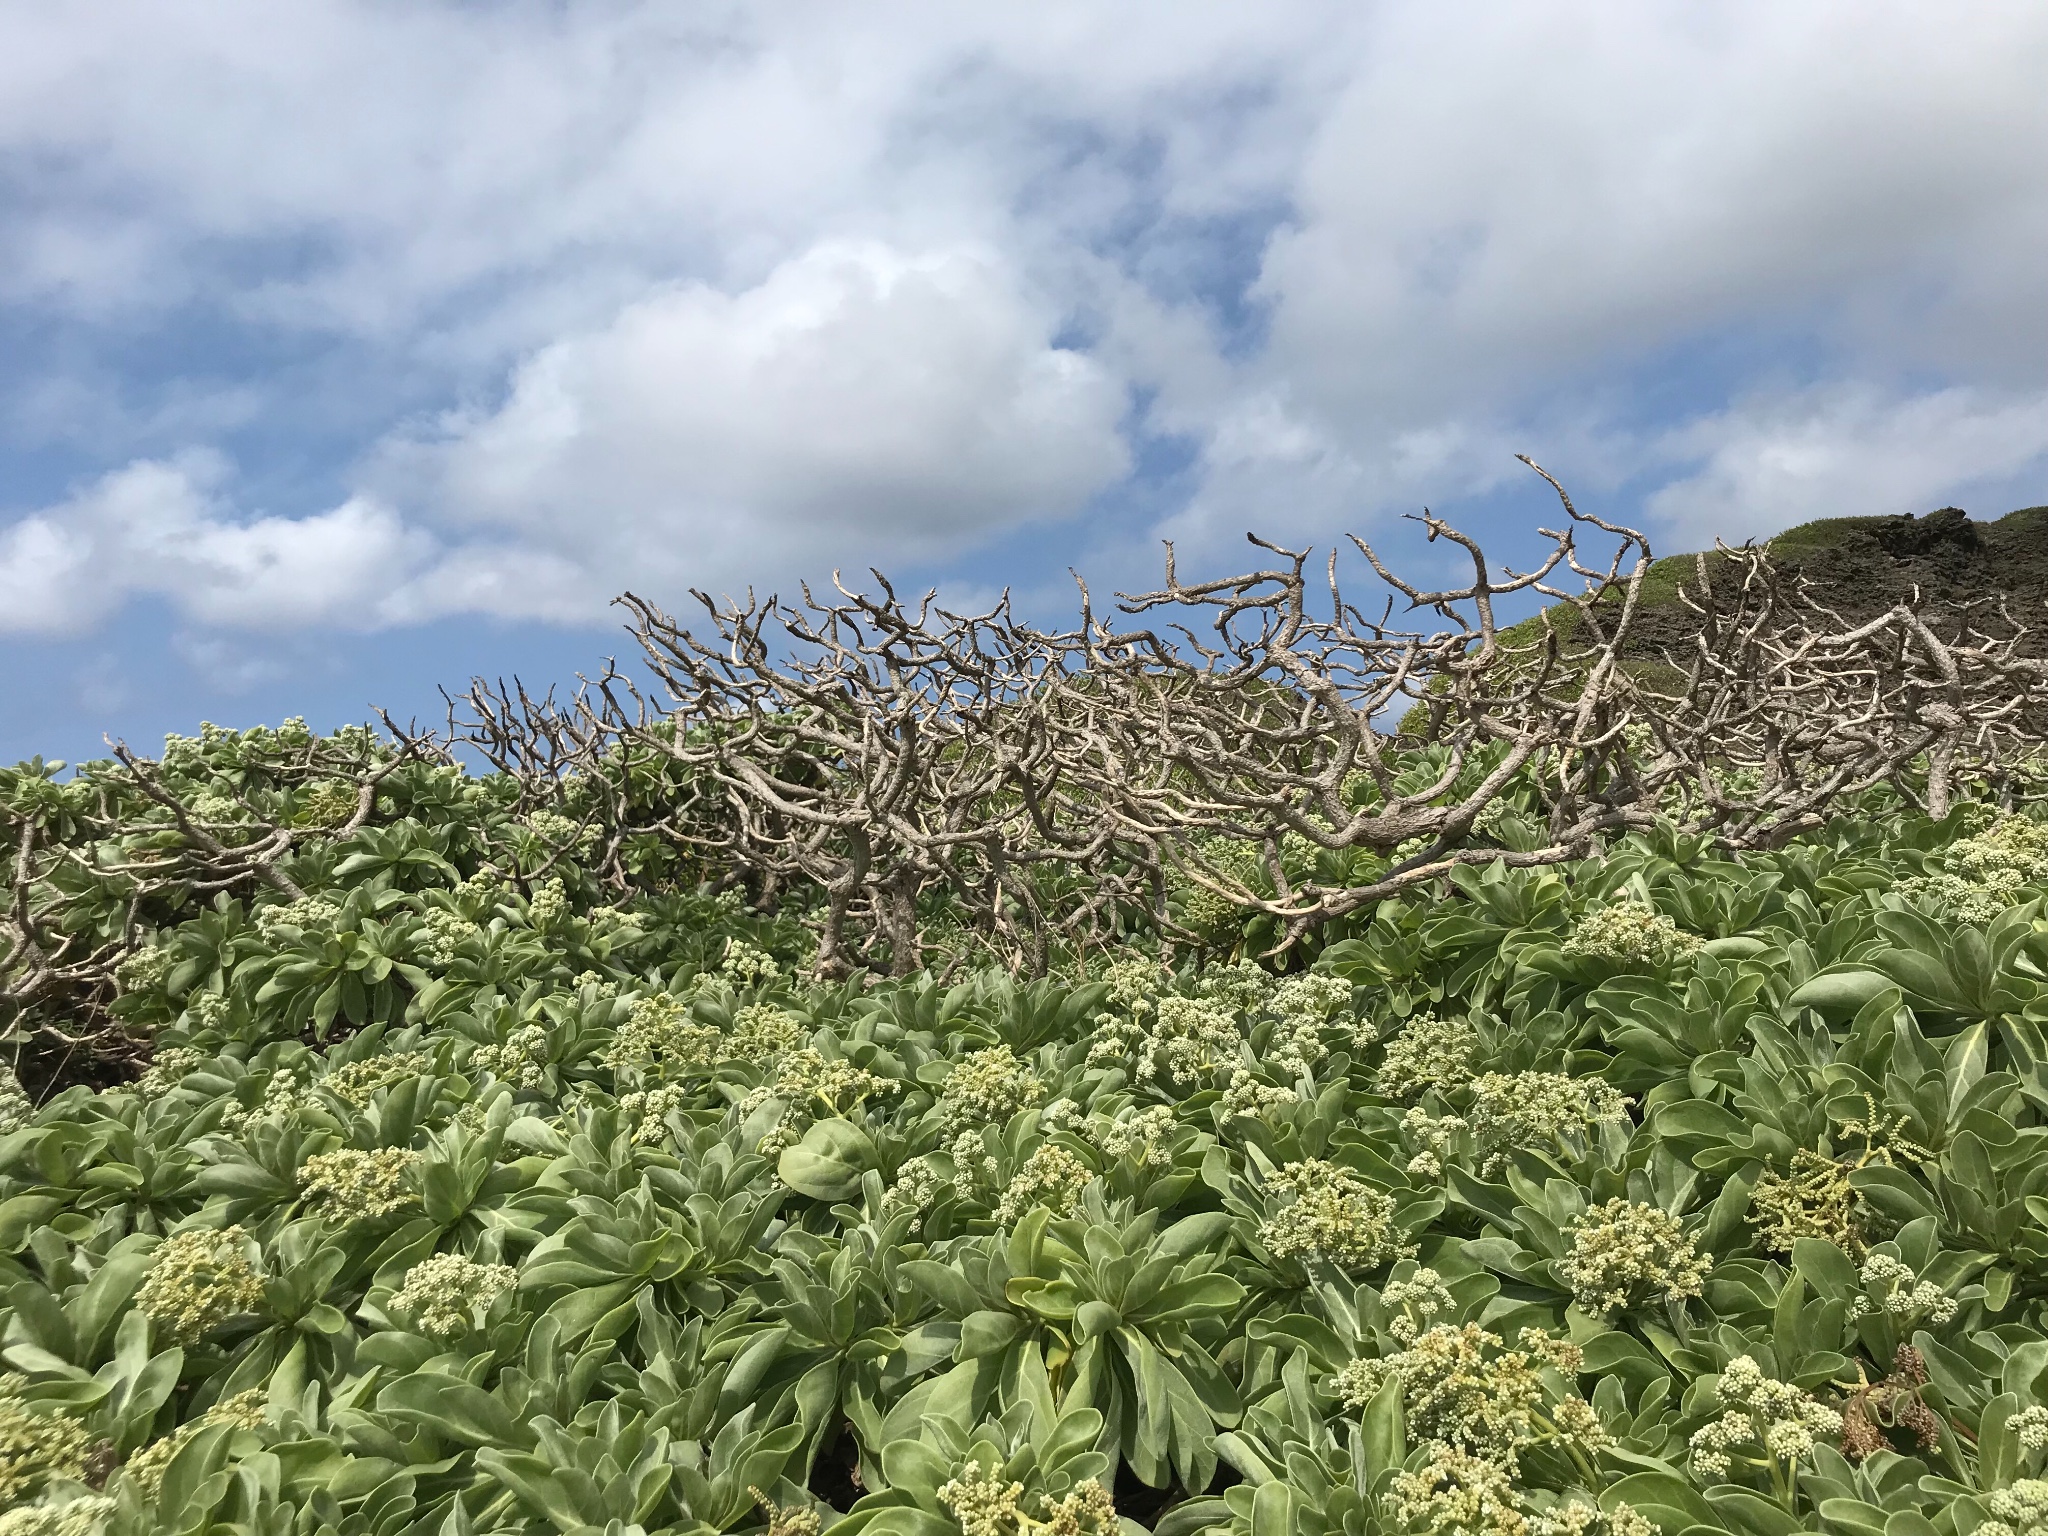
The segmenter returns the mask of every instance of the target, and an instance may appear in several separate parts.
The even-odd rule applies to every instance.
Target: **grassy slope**
[[[2016,615],[2034,614],[2037,633],[2025,649],[2042,655],[2048,630],[2048,506],[2020,509],[1987,524],[1948,511],[1924,517],[1849,517],[1817,520],[1790,528],[1767,541],[1774,558],[1812,583],[1821,599],[1851,620],[1864,619],[1910,596],[1917,585],[1923,601],[1938,610],[2003,591]],[[1643,591],[1645,639],[1655,642],[1683,622],[1678,588],[1695,577],[1696,557],[1690,553],[1659,558],[1647,574]],[[1532,617],[1508,632],[1517,641],[1534,638],[1540,621]]]

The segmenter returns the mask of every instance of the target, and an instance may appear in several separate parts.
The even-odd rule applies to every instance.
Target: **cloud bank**
[[[598,622],[616,590],[725,589],[871,563],[942,570],[1032,528],[1074,550],[1171,534],[1199,550],[1258,526],[1308,536],[1496,492],[1524,448],[1680,548],[1825,515],[2048,499],[2048,108],[2048,11],[2012,2],[1941,13],[1908,4],[1388,5],[1050,4],[1023,13],[930,5],[391,7],[315,0],[283,10],[235,1],[15,10],[0,73],[0,318],[21,340],[0,377],[0,461],[31,465],[52,488],[0,511],[0,631],[86,634],[138,599],[162,600],[200,630],[378,629],[471,614],[572,625]]]

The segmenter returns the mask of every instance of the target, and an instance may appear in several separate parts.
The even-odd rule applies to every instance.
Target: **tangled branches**
[[[36,1032],[67,1050],[117,1048],[126,1037],[107,1009],[125,990],[142,942],[167,913],[222,893],[265,887],[292,901],[304,895],[289,873],[291,855],[306,839],[347,839],[372,818],[380,784],[407,762],[444,762],[446,750],[432,737],[398,727],[387,717],[385,738],[362,726],[319,737],[294,718],[277,729],[232,733],[207,725],[197,738],[170,737],[161,760],[143,758],[117,742],[113,759],[60,783],[54,766],[37,760],[7,773],[1,810],[8,861],[4,915],[0,915],[0,1018],[34,1012]]]
[[[1939,817],[1971,776],[2005,782],[2041,745],[2048,664],[2024,654],[2025,621],[1995,599],[1935,621],[1912,602],[1854,624],[1749,546],[1697,557],[1679,595],[1686,623],[1642,624],[1654,562],[1644,536],[1583,512],[1534,464],[1565,512],[1533,571],[1499,571],[1470,537],[1425,512],[1426,536],[1463,550],[1471,580],[1439,591],[1410,585],[1361,539],[1321,560],[1254,538],[1266,566],[1219,580],[1183,581],[1169,545],[1163,586],[1101,607],[1083,582],[1072,628],[1038,627],[1003,601],[974,614],[903,598],[877,573],[874,589],[719,603],[699,593],[696,630],[633,593],[621,598],[644,661],[637,675],[611,665],[567,702],[481,681],[451,701],[448,732],[284,729],[175,738],[155,763],[126,749],[64,782],[38,763],[7,772],[1,825],[0,1018],[64,1050],[126,1051],[119,1004],[150,933],[199,902],[297,900],[299,861],[319,856],[373,871],[459,857],[411,818],[418,795],[460,812],[463,872],[526,888],[569,877],[604,901],[706,889],[809,925],[819,974],[961,966],[980,953],[1024,972],[1147,934],[1168,959],[1176,947],[1285,950],[1318,929],[1471,864],[1556,864],[1660,824],[1728,851],[1776,845],[1819,824],[1842,799],[1884,784]],[[1497,609],[1515,596],[1548,600],[1538,617],[1507,627]],[[1347,597],[1347,559],[1378,589],[1377,607]],[[464,759],[494,771],[464,780]]]
[[[1223,580],[1182,583],[1169,546],[1164,588],[1121,598],[1118,611],[1158,627],[1119,631],[1081,586],[1082,622],[1072,631],[1034,628],[1002,604],[974,616],[902,601],[878,574],[879,594],[721,605],[698,593],[711,629],[701,638],[639,596],[622,599],[668,701],[629,718],[604,680],[613,729],[716,783],[727,799],[714,839],[737,865],[815,882],[825,893],[818,964],[829,973],[849,964],[856,930],[879,942],[899,973],[925,962],[924,920],[962,924],[1014,964],[1040,969],[1051,943],[1105,943],[1141,924],[1182,943],[1207,940],[1202,913],[1264,914],[1277,951],[1318,926],[1473,862],[1533,866],[1585,856],[1599,839],[1669,820],[1730,850],[1775,844],[1817,824],[1839,797],[1885,782],[1943,815],[1958,772],[1991,770],[2040,739],[2024,715],[2048,690],[2043,664],[2016,654],[2023,627],[2011,618],[1943,638],[1908,605],[1852,628],[1750,547],[1701,558],[1684,600],[1695,621],[1690,651],[1645,655],[1634,634],[1652,554],[1644,536],[1579,511],[1556,480],[1530,464],[1556,490],[1567,519],[1535,571],[1495,573],[1476,541],[1425,513],[1427,535],[1465,549],[1474,572],[1467,586],[1429,592],[1406,583],[1362,540],[1351,541],[1388,594],[1378,618],[1345,600],[1335,553],[1313,578],[1308,556],[1253,538],[1277,563]],[[1522,591],[1553,602],[1534,622],[1503,629],[1495,604]],[[1426,630],[1393,623],[1395,599],[1442,622]],[[1614,541],[1604,562],[1581,558],[1587,533]]]

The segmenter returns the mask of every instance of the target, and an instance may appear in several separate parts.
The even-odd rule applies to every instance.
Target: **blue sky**
[[[1427,503],[1514,556],[1556,509],[1511,455],[1540,458],[1588,505],[1677,551],[1821,516],[1965,507],[1981,517],[2048,500],[2048,15],[2039,4],[1213,4],[869,5],[141,3],[58,8],[8,2],[0,106],[0,757],[79,756],[196,724],[434,712],[437,686],[483,671],[564,683],[624,643],[606,599],[628,586],[666,601],[874,566],[967,597],[1009,584],[1048,614],[1068,604],[1070,564],[1107,586],[1147,582],[1165,536],[1207,570],[1240,560],[1245,529],[1321,544],[1348,531],[1393,543],[1428,581],[1451,572],[1399,519]]]

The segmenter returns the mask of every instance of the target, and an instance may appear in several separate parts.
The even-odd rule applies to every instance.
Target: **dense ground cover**
[[[595,877],[592,833],[497,780],[422,761],[383,770],[367,799],[346,784],[267,786],[252,768],[276,742],[215,732],[165,759],[292,835],[233,889],[77,901],[66,921],[141,936],[103,1010],[134,1058],[92,1043],[92,1077],[60,1050],[62,1012],[14,1029],[34,1050],[0,1108],[0,1533],[764,1531],[773,1536],[1082,1536],[1134,1520],[1171,1535],[1684,1533],[2000,1536],[2048,1530],[2048,921],[2048,823],[1973,802],[1935,823],[1874,789],[1789,846],[1723,859],[1707,839],[1651,830],[1562,866],[1464,868],[1264,966],[1217,913],[1214,945],[1162,966],[1156,937],[1076,956],[1035,982],[988,969],[809,983],[804,929],[677,870],[624,896]],[[82,789],[27,768],[4,787],[54,827]]]

